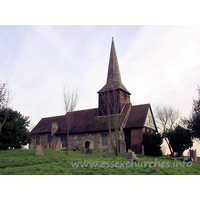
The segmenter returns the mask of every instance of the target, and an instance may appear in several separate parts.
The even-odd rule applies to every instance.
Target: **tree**
[[[68,88],[68,91],[64,85],[63,90],[63,95],[64,107],[67,118],[67,141],[66,154],[68,154],[69,146],[69,134],[72,122],[73,122],[74,115],[73,111],[74,111],[77,105],[79,96],[78,95],[77,90],[72,90],[71,92]]]
[[[179,117],[179,111],[174,109],[172,106],[164,106],[156,105],[158,106],[154,106],[154,110],[157,124],[162,136],[165,140],[168,146],[171,153],[171,155],[173,155],[173,151],[172,147],[171,147],[166,134],[167,134],[167,131],[172,130],[176,124],[175,123]]]
[[[100,112],[104,115],[107,121],[108,126],[109,136],[112,148],[116,157],[120,156],[119,155],[120,147],[120,132],[123,130],[120,130],[120,123],[121,117],[120,113],[121,109],[119,99],[119,90],[113,90],[115,89],[106,91],[100,93],[101,108]]]
[[[29,117],[25,116],[23,116],[20,112],[14,111],[11,109],[6,109],[8,110],[3,109],[1,110],[0,111],[0,120],[2,120],[6,117],[4,116],[7,115],[7,117],[3,127],[2,128],[0,135],[0,149],[5,150],[9,148],[21,148],[23,144],[24,145],[25,145],[31,141],[29,132],[27,128],[29,126],[30,120],[29,122]]]
[[[192,131],[191,132],[193,138],[197,138],[200,139],[200,88],[199,84],[197,88],[198,94],[198,99],[195,100],[194,98],[193,103],[193,107],[191,115],[189,118],[190,119],[183,119],[183,123],[186,124],[187,128],[188,128]]]
[[[143,142],[142,142],[144,146],[144,151],[145,155],[156,156],[162,156],[161,145],[163,141],[163,139],[161,135],[162,134],[150,133],[146,132],[144,133],[143,134]]]
[[[2,83],[0,81],[0,111],[3,110],[5,110],[5,114],[4,118],[0,120],[0,132],[1,134],[1,130],[3,126],[5,123],[7,116],[7,110],[10,100],[10,91],[8,87],[8,84]]]
[[[174,152],[176,152],[178,157],[182,156],[183,152],[193,146],[192,138],[191,136],[191,132],[189,130],[182,127],[178,125],[177,125],[174,130],[169,130],[167,134],[167,137],[172,148]]]

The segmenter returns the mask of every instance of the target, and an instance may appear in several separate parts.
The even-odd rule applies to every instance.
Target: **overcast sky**
[[[15,95],[12,104],[13,109],[20,111],[23,115],[30,116],[31,124],[31,128],[37,124],[41,118],[65,114],[64,113],[62,94],[63,86],[78,89],[79,99],[77,110],[94,108],[98,106],[98,92],[106,83],[109,58],[112,36],[114,39],[123,85],[131,92],[131,101],[133,105],[151,103],[152,107],[158,104],[167,105],[171,105],[175,108],[180,110],[181,116],[188,117],[192,108],[192,99],[197,97],[197,86],[200,82],[200,26],[108,26],[67,26],[0,26],[0,81],[9,83],[11,89]]]

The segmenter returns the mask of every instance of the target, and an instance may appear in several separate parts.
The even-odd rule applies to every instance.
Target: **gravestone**
[[[120,142],[120,152],[124,152],[125,154],[126,150],[126,142],[122,140]]]
[[[44,143],[43,146],[44,149],[49,149],[49,143]]]
[[[191,150],[189,150],[190,160],[193,162],[197,162],[197,153],[196,149],[194,150],[189,149]]]
[[[142,145],[142,155],[144,155],[144,145]]]
[[[102,149],[102,141],[100,139],[99,148],[99,152],[100,152],[104,151]]]
[[[31,142],[29,145],[29,149],[32,149],[33,150],[35,146],[34,142]]]
[[[52,149],[55,150],[56,148],[56,142],[55,140],[52,144]]]
[[[56,150],[61,150],[62,148],[62,142],[60,137],[58,137],[56,141],[55,151]]]
[[[43,150],[42,145],[36,145],[35,149],[34,150],[34,154],[37,155],[43,155]]]
[[[128,152],[126,156],[126,159],[130,159],[134,161],[137,161],[138,159],[135,153],[130,149],[128,149]]]

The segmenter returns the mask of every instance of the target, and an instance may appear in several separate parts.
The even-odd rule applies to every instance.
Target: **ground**
[[[158,175],[172,174],[177,175],[181,174],[185,175],[192,174],[190,175],[197,174],[196,175],[200,174],[200,159],[195,163],[187,162],[183,162],[184,157],[179,160],[176,158],[172,159],[168,157],[155,157],[149,156],[137,155],[139,161],[135,162],[131,162],[131,160],[126,159],[126,153],[120,153],[117,159],[112,152],[95,152],[92,154],[84,154],[81,152],[69,151],[68,155],[65,154],[65,151],[44,150],[44,155],[40,156],[34,156],[34,150],[17,149],[13,150],[0,151],[0,175],[6,175],[10,174],[15,175],[67,175],[89,174],[108,175],[114,174],[119,175],[143,175],[147,174]]]

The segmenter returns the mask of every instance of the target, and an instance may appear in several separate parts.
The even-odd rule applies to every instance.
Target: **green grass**
[[[180,166],[176,167],[170,167],[175,166],[178,162],[183,164],[183,160],[178,160],[178,158],[160,157],[160,158],[149,156],[137,155],[138,160],[132,167],[130,160],[126,159],[126,153],[120,153],[117,159],[112,152],[95,152],[92,154],[82,154],[82,152],[69,151],[68,155],[65,154],[65,151],[45,150],[43,156],[34,156],[34,150],[27,150],[17,149],[13,150],[0,151],[0,174],[3,175],[103,175],[101,174],[110,175],[169,175],[167,174],[180,175],[184,174],[187,175],[196,175],[200,174],[200,159],[195,163],[186,163],[184,167]],[[80,167],[73,167],[71,162],[79,162],[79,166]],[[159,161],[161,165],[157,167],[153,166],[156,158],[158,163]],[[89,166],[90,162],[98,163],[97,167],[93,167]],[[89,165],[82,168],[80,165],[84,163]],[[146,167],[144,162],[148,162],[152,164],[150,165],[147,163]],[[161,166],[162,161],[165,163],[164,167]],[[166,164],[168,161],[168,165]]]

